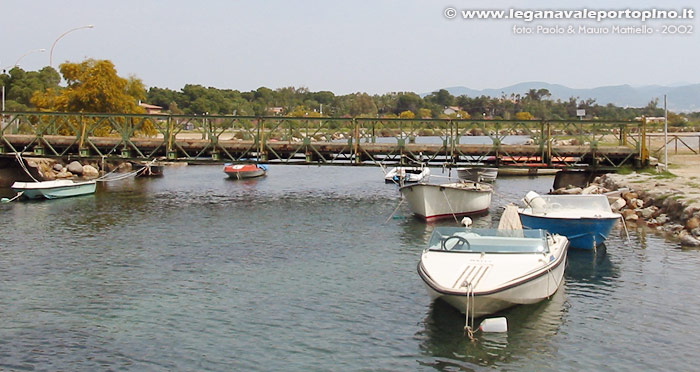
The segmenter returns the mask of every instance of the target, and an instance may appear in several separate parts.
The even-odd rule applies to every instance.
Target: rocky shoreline
[[[108,162],[101,163],[97,161],[82,160],[82,162],[76,161],[62,161],[61,159],[30,157],[26,157],[22,159],[27,171],[31,174],[31,178],[20,165],[16,162],[5,168],[0,173],[0,187],[10,187],[13,182],[18,181],[33,181],[32,177],[37,180],[42,181],[50,181],[60,179],[93,179],[97,178],[102,174],[118,169],[117,172],[128,172],[132,170],[132,164],[128,162],[120,162],[116,163]]]
[[[673,176],[656,174],[636,173],[624,175],[611,173],[596,178],[592,184],[585,188],[565,188],[554,191],[555,194],[606,194],[611,202],[611,206],[615,212],[621,213],[626,223],[630,226],[646,226],[679,241],[683,246],[700,247],[700,188],[691,180]]]

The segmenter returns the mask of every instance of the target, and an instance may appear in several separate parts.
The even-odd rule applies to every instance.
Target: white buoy
[[[507,325],[507,319],[504,317],[494,318],[484,319],[480,325],[478,329],[485,333],[500,333],[507,332],[508,328]]]
[[[469,227],[472,223],[473,222],[471,218],[469,217],[465,217],[461,220],[461,224],[465,226],[465,227]]]

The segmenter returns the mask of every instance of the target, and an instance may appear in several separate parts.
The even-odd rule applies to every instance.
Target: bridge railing
[[[37,155],[56,156],[75,155],[145,159],[164,156],[172,160],[208,160],[240,162],[247,161],[321,163],[405,163],[416,162],[439,163],[505,161],[511,165],[539,163],[550,166],[554,163],[569,167],[595,163],[618,166],[634,157],[645,163],[644,123],[640,122],[608,121],[428,119],[377,118],[281,117],[267,117],[212,115],[155,115],[35,112],[3,112],[0,134],[0,153],[33,151]],[[624,155],[614,157],[616,151]]]

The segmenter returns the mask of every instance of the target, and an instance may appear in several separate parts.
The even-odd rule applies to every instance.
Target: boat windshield
[[[542,195],[537,197],[540,198],[544,201],[544,205],[535,201],[531,204],[533,212],[552,212],[560,210],[585,210],[597,213],[613,213],[606,195]]]
[[[437,227],[434,231],[429,242],[428,249],[438,251],[493,253],[544,253],[549,251],[545,231],[540,229],[508,230],[453,227]]]

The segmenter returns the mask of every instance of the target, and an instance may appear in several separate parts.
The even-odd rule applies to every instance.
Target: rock
[[[683,230],[683,226],[678,224],[669,224],[665,226],[664,227],[664,231],[671,233],[675,233]]]
[[[123,162],[125,163],[120,163],[117,168],[118,168],[118,172],[129,172],[131,171],[133,167],[131,163],[129,162]]]
[[[691,231],[696,228],[700,227],[700,218],[693,216],[693,217],[687,220],[685,224],[686,229],[690,230]]]
[[[685,246],[689,246],[696,247],[700,246],[700,240],[696,238],[691,234],[686,233],[682,234],[679,235],[679,236],[681,244]]]
[[[639,217],[638,216],[633,210],[624,210],[622,214],[626,222],[627,221],[637,221]]]
[[[582,190],[580,187],[574,187],[572,188],[563,190],[562,193],[571,195],[572,194],[580,194]]]
[[[626,193],[622,193],[622,197],[628,202],[629,202],[634,199],[636,199],[638,198],[638,194],[634,192],[624,192]]]
[[[645,219],[649,219],[658,211],[658,207],[655,206],[652,206],[642,209],[641,213],[643,218]]]
[[[591,185],[581,190],[581,194],[601,194],[600,189],[598,185]]]
[[[52,166],[54,167],[52,167],[54,171],[59,172],[63,169],[63,165],[59,163],[57,163]]]
[[[99,171],[94,167],[90,165],[86,165],[84,166],[83,167],[83,177],[88,178],[97,178],[99,175]]]
[[[617,198],[611,205],[612,210],[614,211],[618,211],[622,209],[627,203],[626,203],[625,199],[621,198]]]
[[[62,179],[69,178],[73,177],[73,173],[70,172],[65,169],[67,168],[63,168],[61,172],[58,173],[54,176],[58,179]]]
[[[71,161],[73,162],[69,163],[67,167],[68,171],[74,174],[81,175],[83,174],[83,167],[80,163],[76,161]]]
[[[660,215],[656,217],[656,219],[657,223],[662,225],[666,223],[670,220],[667,216],[666,214],[660,214]]]
[[[700,237],[700,228],[696,228],[691,230],[692,235],[696,237]]]
[[[643,208],[644,204],[644,203],[642,200],[634,198],[635,199],[628,200],[630,209],[631,208],[639,209]]]

